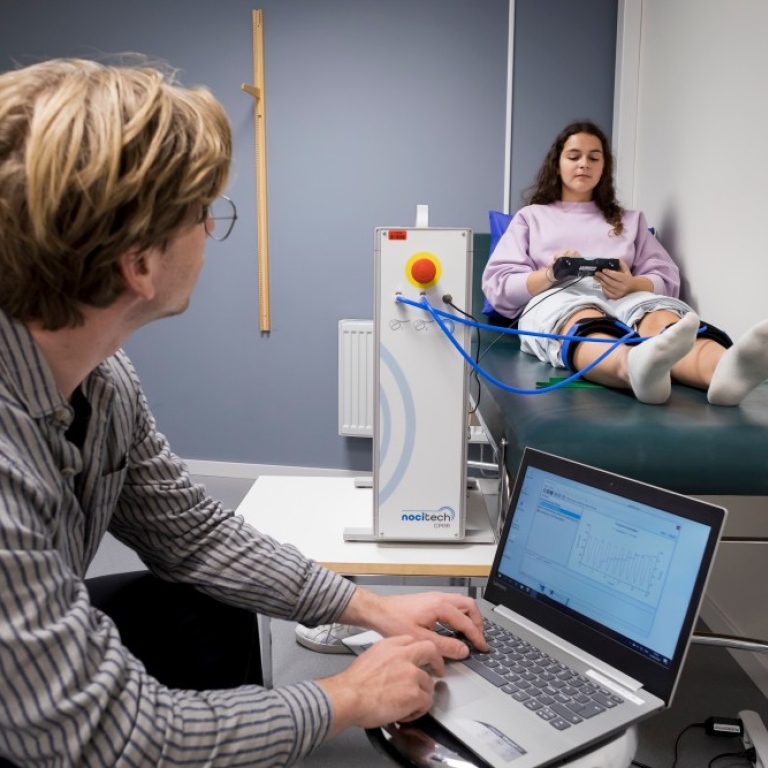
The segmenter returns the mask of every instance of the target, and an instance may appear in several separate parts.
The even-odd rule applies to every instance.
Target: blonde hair
[[[152,66],[109,66],[85,60],[59,58],[0,75],[0,308],[19,321],[38,321],[50,331],[83,323],[81,305],[108,307],[125,289],[117,262],[121,255],[132,248],[164,247],[182,228],[196,220],[225,187],[231,160],[231,127],[221,104],[204,88],[187,89],[173,83],[173,75]]]

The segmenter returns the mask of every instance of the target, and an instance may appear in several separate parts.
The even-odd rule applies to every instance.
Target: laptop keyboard
[[[565,730],[624,703],[624,699],[585,676],[568,667],[511,632],[484,618],[486,640],[490,647],[490,652],[482,653],[471,648],[470,656],[462,662],[501,690],[559,730]],[[446,629],[445,634],[455,634]]]

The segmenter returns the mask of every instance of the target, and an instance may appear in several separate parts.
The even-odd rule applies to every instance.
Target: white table
[[[284,543],[292,543],[306,555],[329,568],[351,578],[373,576],[380,583],[392,583],[387,577],[486,579],[495,553],[494,544],[460,543],[441,544],[427,543],[386,543],[343,540],[345,528],[370,526],[373,512],[373,496],[370,488],[357,488],[352,477],[298,476],[273,476],[260,476],[236,510],[248,523]]]
[[[281,542],[295,544],[303,554],[357,583],[364,584],[420,586],[462,586],[472,595],[485,585],[495,553],[495,545],[476,543],[386,543],[343,540],[344,529],[371,525],[373,510],[373,496],[371,488],[357,488],[353,477],[265,475],[259,477],[236,510],[251,525]],[[271,635],[268,618],[260,618],[262,665],[265,685],[272,685]]]

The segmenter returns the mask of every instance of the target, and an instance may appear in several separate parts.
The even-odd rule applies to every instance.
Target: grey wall
[[[183,84],[206,84],[225,105],[235,130],[235,157],[230,192],[242,215],[228,242],[208,242],[207,263],[188,313],[144,328],[127,343],[161,428],[169,437],[176,453],[189,459],[362,470],[371,470],[371,440],[337,436],[337,320],[372,317],[372,250],[374,226],[413,225],[417,203],[430,204],[430,224],[487,231],[487,211],[503,207],[508,0],[279,0],[203,2],[199,0],[69,0],[65,3],[29,0],[5,4],[0,14],[0,69],[53,56],[91,56],[135,50],[179,66]],[[517,0],[514,184],[526,186],[551,139],[565,121],[588,114],[607,125],[612,103],[616,0]],[[272,332],[260,334],[258,319],[252,100],[239,86],[252,78],[251,8],[264,9]]]

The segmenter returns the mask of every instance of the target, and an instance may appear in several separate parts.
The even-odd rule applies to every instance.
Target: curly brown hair
[[[562,199],[562,184],[559,173],[559,162],[566,141],[575,134],[584,133],[598,138],[602,144],[604,160],[604,169],[599,182],[593,191],[592,199],[603,214],[607,222],[613,226],[614,233],[618,235],[623,231],[622,217],[624,210],[617,201],[613,177],[614,169],[614,161],[609,141],[603,131],[594,123],[588,120],[574,121],[564,128],[558,135],[548,151],[541,166],[534,184],[527,193],[525,200],[526,204],[538,204],[547,205]]]
[[[82,306],[108,307],[125,289],[118,258],[130,249],[163,248],[219,195],[227,181],[232,154],[230,124],[220,103],[204,88],[187,89],[174,83],[174,74],[146,64],[110,66],[81,59],[54,59],[0,75],[0,309],[21,322],[39,322],[49,331],[83,324]]]

